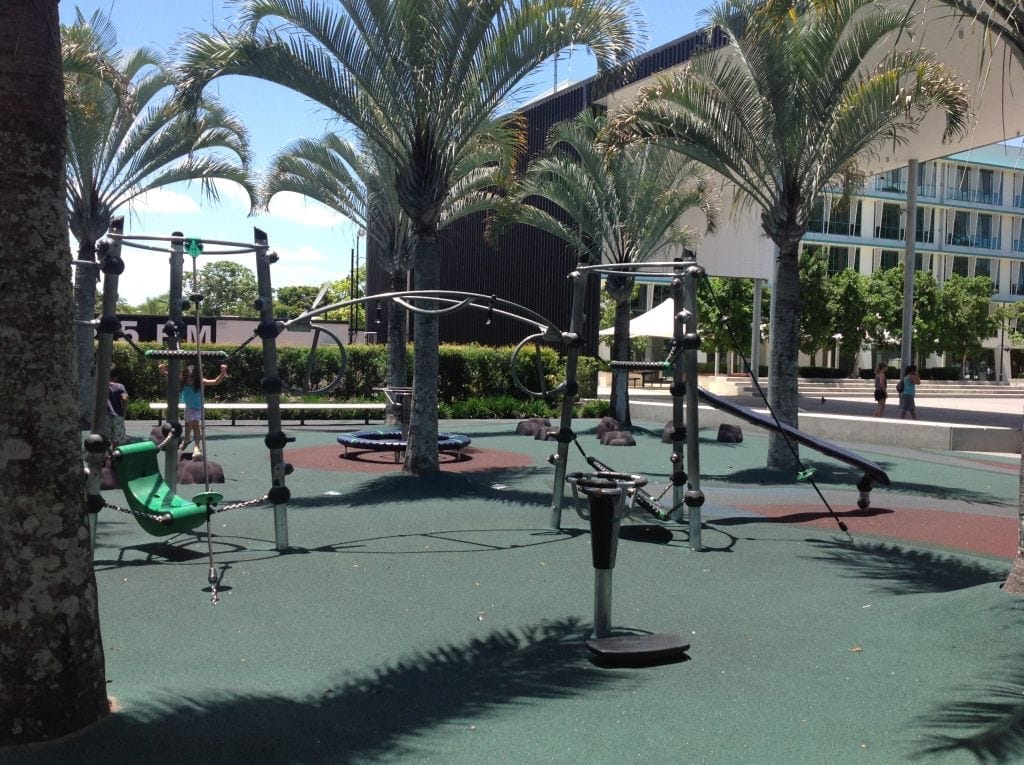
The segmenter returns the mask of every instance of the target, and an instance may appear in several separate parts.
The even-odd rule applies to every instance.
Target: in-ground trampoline
[[[408,445],[408,440],[399,429],[389,431],[359,431],[338,436],[337,441],[345,447],[344,457],[349,459],[349,449],[358,450],[354,456],[368,451],[377,452],[393,451],[395,463],[399,463]],[[459,460],[463,459],[462,450],[471,443],[471,439],[465,435],[443,432],[438,434],[438,451],[452,453]]]

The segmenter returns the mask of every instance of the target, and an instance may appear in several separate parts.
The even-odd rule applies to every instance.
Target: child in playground
[[[126,388],[119,380],[119,370],[116,365],[112,365],[109,373],[107,410],[108,420],[108,437],[111,443],[111,450],[128,441],[125,426],[125,405],[129,398]]]
[[[194,440],[193,459],[201,457],[202,453],[201,447],[203,436],[201,429],[202,421],[203,393],[204,387],[218,385],[227,378],[227,365],[221,363],[218,376],[210,379],[200,379],[196,367],[190,364],[182,371],[181,388],[179,399],[184,405],[184,421],[179,450],[184,451],[188,444]],[[168,368],[162,364],[159,369],[166,374]]]

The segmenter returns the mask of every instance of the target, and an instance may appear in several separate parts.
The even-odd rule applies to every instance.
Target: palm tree
[[[544,61],[568,45],[588,45],[602,68],[627,59],[635,50],[630,0],[340,0],[329,4],[320,0],[247,0],[240,6],[243,31],[231,36],[196,35],[188,47],[185,64],[189,86],[183,98],[190,103],[213,78],[231,74],[255,76],[293,89],[354,126],[366,142],[380,148],[395,169],[392,184],[401,208],[409,218],[415,239],[414,287],[435,291],[439,286],[438,228],[442,210],[463,160],[483,135],[492,133],[524,79]],[[417,312],[414,325],[415,341],[413,410],[404,470],[416,474],[438,471],[437,432],[438,316]],[[271,28],[260,23],[270,16],[280,20]]]
[[[549,130],[546,155],[532,160],[515,196],[520,200],[543,199],[565,214],[559,218],[534,204],[518,205],[515,215],[520,221],[546,231],[569,244],[581,262],[627,264],[653,260],[670,249],[695,244],[696,232],[681,219],[692,210],[699,209],[706,219],[708,232],[714,229],[716,216],[712,195],[698,165],[675,152],[648,144],[618,147],[608,143],[608,118],[587,108],[573,121],[558,123]],[[624,361],[629,359],[630,300],[635,282],[634,276],[620,272],[607,277],[604,288],[615,302],[614,330],[611,359]],[[621,425],[630,424],[627,370],[616,369],[612,378],[612,414]]]
[[[411,221],[399,204],[394,186],[388,181],[394,178],[394,167],[384,153],[367,143],[362,151],[336,133],[329,133],[315,140],[299,139],[273,157],[261,193],[262,205],[267,206],[275,195],[282,192],[292,192],[314,199],[351,220],[375,243],[380,260],[390,277],[392,292],[405,290],[413,259],[414,243]],[[439,229],[463,217],[496,208],[497,199],[490,189],[502,185],[516,156],[511,154],[502,155],[494,151],[516,146],[515,135],[506,140],[480,142],[476,153],[468,153],[442,209]],[[407,385],[406,353],[407,341],[406,312],[397,302],[388,301],[388,385],[401,388]]]
[[[76,279],[76,316],[83,321],[92,320],[96,289],[95,242],[106,233],[112,214],[146,192],[178,182],[200,181],[207,198],[218,199],[213,180],[227,180],[240,184],[254,201],[255,193],[247,169],[250,158],[246,128],[211,97],[203,100],[197,120],[176,113],[169,97],[171,79],[159,55],[144,48],[122,56],[118,50],[116,34],[109,20],[98,11],[86,20],[79,11],[75,24],[61,28],[64,58],[74,61],[86,52],[103,65],[101,78],[92,73],[65,75],[68,120],[67,199],[70,229],[78,244]],[[92,392],[92,328],[81,324],[76,330],[80,417],[83,423],[91,422]]]
[[[71,329],[72,301],[66,207],[64,203],[65,131],[57,0],[12,0],[0,4],[0,153],[0,286],[4,297],[3,348],[0,382],[5,392],[0,408],[0,561],[0,623],[3,633],[0,669],[0,747],[56,739],[109,714],[95,579],[83,510],[84,483],[73,380],[68,371],[74,362]]]
[[[835,182],[852,161],[890,142],[905,142],[933,107],[945,111],[945,139],[964,131],[968,115],[967,93],[928,52],[920,49],[894,51],[882,56],[879,46],[888,36],[911,30],[912,17],[903,10],[891,10],[871,0],[727,0],[709,11],[710,24],[720,30],[722,45],[700,52],[678,76],[651,86],[620,115],[618,130],[623,137],[651,139],[705,164],[735,186],[738,202],[759,209],[763,232],[777,247],[774,278],[770,365],[770,402],[781,422],[797,425],[797,366],[799,331],[798,253],[815,197]],[[767,467],[793,471],[798,463],[797,451],[781,435],[771,435]]]

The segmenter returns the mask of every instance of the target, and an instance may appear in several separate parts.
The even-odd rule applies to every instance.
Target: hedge
[[[452,404],[475,398],[507,398],[524,401],[530,399],[515,386],[510,372],[513,347],[499,347],[443,345],[439,350],[439,404]],[[387,385],[387,349],[385,345],[346,345],[347,369],[340,385],[325,396],[304,395],[300,400],[317,401],[381,401],[381,394],[373,389]],[[148,417],[147,402],[165,400],[166,382],[155,361],[142,357],[126,344],[118,343],[114,347],[114,362],[120,370],[120,379],[129,392],[129,416]],[[207,390],[208,399],[214,401],[262,400],[263,359],[259,342],[236,351],[237,346],[209,344],[206,349],[234,352],[228,361],[229,375],[225,382]],[[309,351],[303,348],[279,347],[278,368],[282,381],[298,386],[304,377]],[[337,347],[317,348],[315,387],[321,387],[334,379],[341,364]],[[579,395],[584,398],[596,397],[597,373],[603,362],[593,357],[580,357],[578,367]],[[541,364],[547,389],[551,389],[564,378],[564,360],[552,348],[541,348]],[[533,390],[540,389],[533,348],[521,352],[516,370],[522,383]],[[218,362],[204,361],[204,376],[211,377],[217,374]],[[409,386],[413,365],[411,345],[408,351]],[[158,343],[142,343],[142,350],[161,348]]]

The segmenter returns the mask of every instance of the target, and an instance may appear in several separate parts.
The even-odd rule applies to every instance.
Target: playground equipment
[[[589,500],[587,514],[590,524],[592,561],[595,575],[593,633],[586,646],[602,663],[632,665],[644,665],[681,659],[691,645],[680,636],[666,633],[613,635],[611,624],[612,580],[616,559],[621,520],[632,508],[646,480],[642,475],[600,471],[589,474],[575,472],[567,475],[566,480],[572,487],[574,499],[578,504],[580,492]]]
[[[91,535],[95,536],[96,516],[103,507],[122,509],[105,502],[100,493],[100,471],[110,445],[106,438],[107,391],[114,339],[127,338],[116,315],[119,276],[125,269],[121,246],[170,253],[169,317],[165,327],[166,349],[142,352],[147,358],[167,361],[167,435],[159,445],[145,444],[123,446],[113,452],[130,512],[149,533],[161,535],[194,528],[214,513],[269,501],[274,507],[276,549],[283,550],[288,548],[286,504],[291,495],[284,481],[291,468],[283,461],[283,446],[294,440],[281,431],[280,394],[285,387],[278,374],[275,339],[282,328],[274,319],[270,267],[278,258],[270,251],[265,233],[255,228],[253,244],[187,238],[179,231],[168,237],[123,234],[123,218],[115,218],[97,248],[104,279],[102,314],[95,323],[98,341],[92,432],[85,441],[88,465],[87,508]],[[195,350],[182,350],[179,339],[184,335],[184,310],[194,304],[199,324],[198,308],[202,295],[183,297],[184,253],[193,257],[193,276],[198,256],[254,253],[259,294],[254,304],[260,312],[260,322],[252,337],[232,353],[259,337],[263,342],[263,392],[267,397],[268,433],[264,442],[270,454],[271,488],[264,497],[214,509],[223,497],[209,490],[208,474],[204,491],[190,502],[176,495],[178,441],[182,432],[177,413],[182,360],[192,360],[201,380],[203,360],[225,361],[231,353],[201,350],[198,330]],[[157,450],[164,449],[164,471],[161,477],[157,461]],[[217,598],[211,559],[211,586]],[[207,451],[203,443],[204,466]]]

